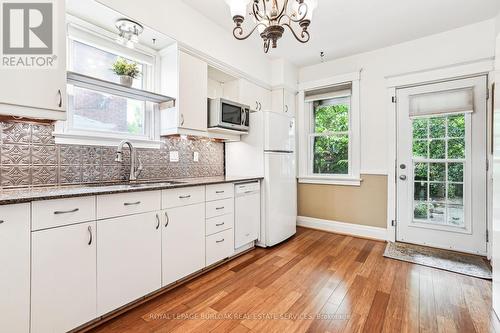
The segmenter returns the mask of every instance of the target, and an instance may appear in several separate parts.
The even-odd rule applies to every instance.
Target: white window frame
[[[361,182],[360,173],[360,72],[355,72],[320,80],[301,83],[299,89],[298,137],[299,145],[298,157],[299,173],[298,183],[326,184],[341,185],[360,186]],[[349,173],[345,175],[337,174],[313,174],[313,154],[314,118],[313,102],[305,102],[305,92],[320,89],[332,86],[346,84],[351,83],[351,97],[349,113]]]
[[[68,51],[67,54],[67,63],[70,70],[72,61],[69,49],[73,41],[80,42],[105,51],[114,53],[143,64],[143,90],[154,91],[158,89],[160,80],[159,71],[159,65],[160,57],[156,51],[143,45],[136,44],[135,48],[131,50],[119,45],[115,42],[116,34],[113,33],[75,17],[68,15],[67,38]],[[130,140],[136,147],[149,148],[160,148],[161,144],[160,137],[160,116],[158,107],[148,108],[146,102],[145,129],[145,135],[138,135],[116,132],[118,133],[111,133],[99,131],[94,131],[74,128],[72,122],[71,110],[67,109],[67,121],[56,121],[54,136],[57,144],[69,144],[102,145],[114,146],[124,139]],[[93,89],[92,85],[78,84],[74,84],[75,86],[89,89]],[[94,90],[108,93],[101,89],[97,88]]]

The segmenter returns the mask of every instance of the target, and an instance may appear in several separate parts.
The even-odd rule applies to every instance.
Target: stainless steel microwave
[[[249,129],[250,107],[239,103],[220,98],[215,99],[208,99],[208,128],[216,128],[233,130],[247,133]]]

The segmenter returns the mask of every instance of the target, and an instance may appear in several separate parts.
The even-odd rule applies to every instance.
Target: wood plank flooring
[[[296,237],[271,249],[256,249],[130,311],[94,329],[93,332],[287,332],[491,332],[498,331],[498,320],[491,310],[491,282],[409,263],[383,258],[385,243],[339,235],[309,229],[299,228]]]

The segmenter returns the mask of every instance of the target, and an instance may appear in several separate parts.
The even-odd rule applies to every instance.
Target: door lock
[[[400,174],[399,179],[404,181],[405,179],[406,181],[407,177],[406,175],[401,175]]]
[[[404,169],[402,170],[406,169],[406,164],[400,164],[400,169]]]

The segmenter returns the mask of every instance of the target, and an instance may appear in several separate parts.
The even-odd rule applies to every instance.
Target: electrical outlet
[[[194,152],[193,155],[193,160],[194,162],[198,162],[199,160],[199,152]]]
[[[169,154],[169,158],[170,162],[179,162],[179,152],[177,151],[170,151]]]

